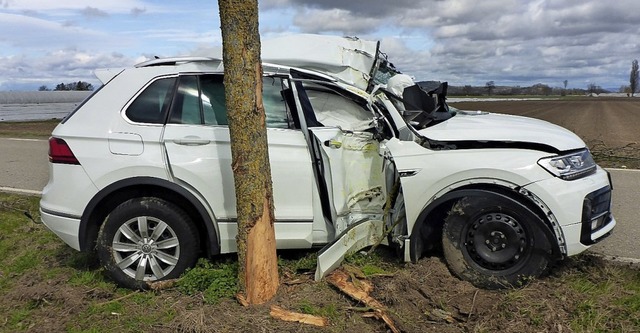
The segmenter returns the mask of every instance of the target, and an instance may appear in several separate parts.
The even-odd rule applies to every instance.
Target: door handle
[[[323,144],[327,147],[328,147],[332,148],[337,149],[341,148],[342,144],[342,142],[335,140],[325,140]]]
[[[179,145],[194,146],[205,145],[210,143],[212,141],[205,139],[203,139],[199,137],[195,136],[189,136],[179,139],[174,139],[173,141],[174,143]]]

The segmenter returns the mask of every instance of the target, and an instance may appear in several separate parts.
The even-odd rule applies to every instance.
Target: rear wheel
[[[143,289],[148,286],[148,282],[176,278],[188,268],[194,265],[198,256],[199,244],[196,229],[189,217],[182,209],[166,201],[155,198],[140,198],[127,201],[115,208],[107,218],[100,231],[97,244],[98,256],[108,275],[120,285],[134,289]]]
[[[479,287],[492,289],[521,286],[531,278],[540,276],[547,268],[551,247],[547,236],[542,230],[545,226],[543,221],[529,209],[513,199],[493,193],[483,193],[482,196],[464,197],[455,204],[445,222],[443,229],[443,250],[446,262],[452,273],[462,279],[467,280]]]

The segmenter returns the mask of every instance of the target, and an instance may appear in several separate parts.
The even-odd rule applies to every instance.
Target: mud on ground
[[[15,287],[0,295],[0,313],[15,313],[10,317],[0,315],[0,331],[9,332],[17,327],[29,332],[95,331],[100,332],[148,331],[159,332],[387,332],[388,328],[381,322],[372,318],[364,318],[365,306],[351,299],[325,282],[314,282],[309,271],[283,273],[283,282],[275,299],[267,304],[246,309],[233,299],[225,299],[216,304],[205,304],[202,297],[184,295],[174,289],[140,292],[118,289],[109,283],[87,284],[76,283],[73,276],[102,274],[96,267],[73,267],[73,252],[61,244],[58,253],[48,264],[32,274],[16,276],[12,283]],[[375,286],[371,295],[384,304],[400,332],[562,332],[589,331],[594,328],[630,332],[640,329],[640,312],[630,309],[613,322],[609,320],[595,326],[586,326],[580,322],[585,315],[584,304],[591,306],[590,311],[621,311],[612,305],[617,298],[628,296],[627,291],[611,285],[604,299],[593,299],[574,283],[578,276],[584,276],[595,285],[609,282],[608,264],[594,257],[584,256],[565,261],[552,271],[552,275],[536,281],[521,289],[504,291],[481,290],[452,276],[438,256],[426,257],[414,264],[398,263],[388,249],[379,249],[377,253],[385,258],[382,264],[391,274],[369,277]],[[269,307],[274,304],[289,310],[316,314],[328,318],[330,324],[323,328],[273,319],[269,315]],[[16,309],[28,309],[29,314],[16,326]],[[51,276],[50,272],[68,269],[70,273]]]

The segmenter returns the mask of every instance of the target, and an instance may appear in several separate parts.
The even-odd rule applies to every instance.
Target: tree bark
[[[271,299],[275,294],[279,285],[275,241],[271,174],[268,154],[264,107],[262,101],[262,70],[260,56],[260,39],[258,27],[258,0],[218,0],[219,5],[223,43],[224,78],[226,105],[228,115],[237,206],[238,233],[237,240],[239,267],[239,282],[241,296],[250,304],[261,304]]]

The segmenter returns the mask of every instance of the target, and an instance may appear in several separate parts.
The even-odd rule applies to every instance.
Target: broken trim
[[[319,281],[341,264],[345,257],[367,247],[378,243],[384,232],[384,222],[380,220],[366,220],[351,225],[331,242],[324,247],[318,252],[317,265],[315,276],[315,280]],[[381,241],[384,245],[385,240]]]
[[[553,230],[555,235],[555,239],[559,248],[560,252],[563,256],[567,256],[567,250],[566,241],[564,235],[560,226],[555,216],[552,212],[550,208],[538,197],[530,191],[523,188],[519,188],[518,192],[529,200],[533,204],[539,209],[543,212],[545,217],[551,226]]]
[[[563,152],[549,145],[538,143],[515,141],[475,141],[471,140],[461,141],[443,141],[433,140],[420,135],[424,140],[420,143],[423,147],[434,150],[447,150],[470,149],[522,149],[540,151],[555,154],[559,154]]]

